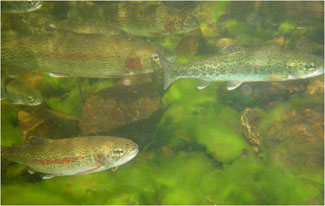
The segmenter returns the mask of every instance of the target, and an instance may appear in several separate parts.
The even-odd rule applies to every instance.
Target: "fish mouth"
[[[303,76],[302,78],[309,78],[314,77],[320,75],[324,73],[324,68],[319,70],[318,70],[311,73]]]
[[[129,155],[127,156],[126,161],[130,161],[131,160],[138,154],[139,150],[137,147],[136,149],[131,151]]]

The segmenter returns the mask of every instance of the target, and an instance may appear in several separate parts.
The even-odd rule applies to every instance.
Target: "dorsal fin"
[[[246,49],[245,48],[241,46],[226,46],[220,50],[220,53],[223,54],[227,54],[239,51]]]
[[[32,136],[29,138],[30,144],[39,144],[51,142],[52,140],[45,138],[37,136]]]

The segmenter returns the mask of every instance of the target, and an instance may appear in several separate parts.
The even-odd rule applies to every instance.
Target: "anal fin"
[[[201,90],[202,89],[206,88],[210,83],[210,81],[208,80],[203,79],[199,79],[198,82],[197,88]]]
[[[243,82],[239,81],[229,81],[227,84],[227,89],[229,90],[233,90],[240,86]]]
[[[50,179],[54,177],[56,177],[56,175],[51,174],[47,174],[43,176],[42,179]]]
[[[83,171],[76,174],[77,175],[84,175],[96,172],[100,170],[101,168],[102,170],[102,166],[99,166],[97,167]]]
[[[69,75],[65,74],[53,73],[49,73],[49,76],[58,78],[71,77]]]
[[[27,168],[27,172],[32,175],[33,174],[36,172],[32,169],[30,168]]]

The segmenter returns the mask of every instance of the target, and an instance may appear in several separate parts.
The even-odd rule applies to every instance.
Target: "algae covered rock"
[[[22,143],[26,144],[29,143],[29,137],[34,136],[38,136],[46,138],[58,139],[70,137],[74,136],[78,136],[79,132],[79,119],[75,117],[62,113],[51,110],[46,109],[38,109],[38,111],[26,111],[22,110],[18,112],[18,119],[21,130],[22,139]]]
[[[180,80],[171,87],[164,95],[163,100],[165,106],[168,106],[159,124],[159,128],[164,136],[164,143],[170,146],[177,146],[184,145],[186,142],[197,143],[206,150],[207,153],[220,163],[231,163],[241,156],[247,144],[246,144],[241,135],[242,130],[241,129],[239,119],[240,117],[236,110],[233,109],[220,103],[215,91],[215,86],[212,85],[203,90],[198,90],[196,87],[196,81],[188,80]]]
[[[307,93],[311,95],[324,95],[324,77],[322,76],[323,77],[314,78],[311,80],[310,81],[308,85],[307,86]]]
[[[291,104],[283,104],[277,103],[271,104],[271,107],[265,111],[258,109],[253,109],[247,108],[243,113],[241,118],[245,136],[248,141],[255,146],[259,146],[267,155],[272,161],[281,162],[285,164],[290,168],[303,172],[318,172],[324,165],[324,159],[323,155],[324,149],[323,144],[324,146],[324,123],[323,108],[318,105],[295,105],[293,100]]]
[[[317,171],[324,167],[324,137],[323,139],[324,131],[324,122],[323,109],[322,107],[308,106],[302,106],[300,107],[283,109],[274,119],[268,119],[267,116],[262,121],[259,127],[262,136],[261,143],[267,151],[268,148],[275,162],[279,160],[287,164],[289,167],[303,171]],[[279,104],[278,108],[274,108],[272,112],[282,107]]]
[[[84,135],[93,135],[109,131],[116,128],[124,126],[128,124],[149,118],[152,114],[160,108],[161,104],[158,93],[155,88],[146,84],[127,87],[119,85],[100,92],[99,95],[88,98],[83,109],[80,125],[81,133]]]

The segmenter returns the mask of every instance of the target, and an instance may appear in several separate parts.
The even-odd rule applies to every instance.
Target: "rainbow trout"
[[[157,5],[145,3],[118,2],[96,2],[96,4],[92,6],[85,6],[72,8],[68,13],[68,19],[62,24],[66,29],[70,25],[94,25],[102,27],[111,27],[120,29],[129,34],[135,36],[146,36],[144,37],[160,36],[172,34],[182,34],[194,30],[200,26],[198,20],[188,12],[184,12],[168,7],[161,5]]]
[[[48,179],[57,176],[82,175],[106,170],[124,164],[134,158],[138,152],[138,146],[130,140],[122,138],[103,136],[90,136],[88,137],[79,137],[56,140],[51,140],[39,137],[32,137],[29,144],[19,146],[7,147],[2,147],[1,155],[6,159],[25,165],[29,168],[30,173],[36,172],[45,173],[44,179]]]
[[[35,11],[41,8],[43,4],[42,2],[38,1],[31,0],[27,0],[25,1],[2,1],[1,4],[1,12],[4,13],[14,13],[12,14],[19,13],[23,13]]]
[[[302,79],[316,76],[324,73],[324,63],[323,58],[316,56],[289,50],[285,50],[278,47],[270,46],[266,47],[255,49],[229,48],[223,51],[223,54],[207,58],[207,59],[197,61],[193,61],[185,64],[174,65],[162,60],[162,65],[164,69],[164,89],[167,89],[175,80],[183,78],[197,78],[201,80],[198,86],[199,90],[205,88],[212,81],[228,81],[227,89],[230,90],[237,88],[244,82],[267,81],[284,81],[289,80]]]
[[[42,96],[40,92],[40,91],[35,88],[32,87],[24,82],[20,81],[16,79],[9,79],[9,78],[4,81],[2,79],[1,95],[1,99],[6,99],[10,100],[12,104],[22,105],[35,106],[41,104],[43,100]]]
[[[7,42],[3,42],[1,52],[2,65],[9,65],[25,69],[32,69],[51,73],[55,76],[70,76],[96,78],[103,78],[127,76],[137,74],[141,74],[153,72],[160,67],[160,61],[157,54],[157,47],[143,40],[114,35],[110,36],[105,35],[72,33],[64,34],[59,33],[55,35],[42,35],[27,37]]]

